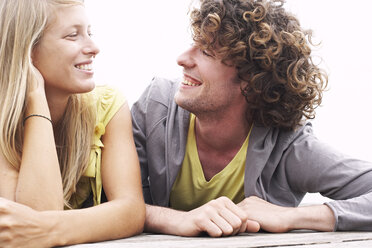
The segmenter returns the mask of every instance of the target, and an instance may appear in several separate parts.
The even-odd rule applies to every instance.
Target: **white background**
[[[339,1],[313,0],[288,0],[285,6],[300,19],[302,26],[313,30],[314,40],[322,43],[314,52],[324,60],[322,67],[329,73],[329,89],[324,95],[323,106],[318,109],[316,118],[313,122],[315,131],[318,137],[342,152],[361,159],[372,161],[372,132],[371,101],[372,81],[371,77],[372,55],[372,1],[368,0]],[[86,9],[91,22],[94,39],[101,50],[95,61],[95,78],[97,84],[108,84],[121,90],[131,105],[135,102],[154,76],[171,78],[180,77],[182,70],[176,63],[176,57],[191,45],[188,14],[189,0],[108,0],[104,1],[96,0],[85,0]]]

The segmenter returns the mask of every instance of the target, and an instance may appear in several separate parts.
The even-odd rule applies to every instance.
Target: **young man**
[[[205,232],[212,236],[234,235],[240,232],[255,232],[261,229],[271,232],[284,232],[295,229],[309,229],[322,231],[343,230],[372,230],[372,164],[344,156],[316,139],[312,132],[311,124],[303,120],[314,118],[314,109],[321,103],[323,91],[327,83],[327,76],[311,61],[310,34],[300,28],[298,20],[283,8],[283,1],[231,0],[200,0],[200,7],[191,12],[191,23],[194,45],[178,58],[178,64],[184,68],[183,79],[175,82],[156,78],[132,108],[133,130],[141,165],[143,190],[146,202],[146,231],[188,236],[194,236]],[[325,204],[303,207],[297,207],[306,192],[317,192],[336,200]]]

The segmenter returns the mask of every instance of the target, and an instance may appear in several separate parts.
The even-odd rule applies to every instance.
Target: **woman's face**
[[[92,63],[95,55],[100,51],[91,39],[90,26],[83,6],[79,5],[74,6],[60,7],[56,10],[54,18],[46,29],[41,39],[34,49],[32,55],[32,60],[34,65],[41,73],[45,81],[45,86],[46,92],[55,95],[69,95],[75,93],[82,93],[91,91],[94,87]]]

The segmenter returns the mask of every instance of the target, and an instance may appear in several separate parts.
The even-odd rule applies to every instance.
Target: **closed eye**
[[[75,32],[70,34],[66,37],[74,38],[78,36],[78,34],[79,33]]]
[[[207,50],[202,50],[203,55],[210,57],[214,57],[206,51]]]
[[[207,57],[215,59],[216,57],[214,53],[212,52],[214,51],[206,50],[201,50],[202,54]]]

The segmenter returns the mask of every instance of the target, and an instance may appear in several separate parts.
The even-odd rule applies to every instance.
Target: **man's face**
[[[179,65],[183,67],[184,78],[178,91],[175,96],[175,100],[178,105],[191,112],[197,115],[201,113],[207,114],[214,113],[214,114],[221,113],[229,109],[234,109],[237,104],[241,105],[245,101],[244,97],[241,93],[240,82],[237,78],[237,71],[235,67],[225,65],[218,59],[208,52],[200,50],[197,46],[193,46],[178,57],[177,62]]]

